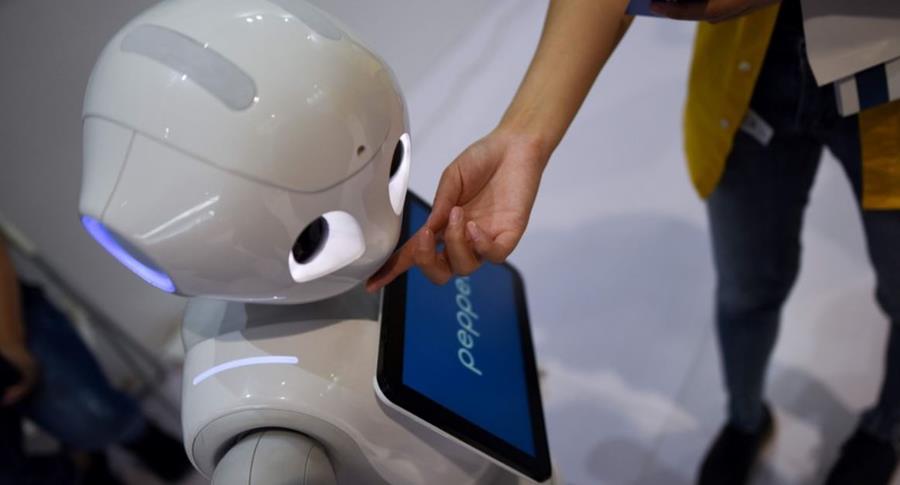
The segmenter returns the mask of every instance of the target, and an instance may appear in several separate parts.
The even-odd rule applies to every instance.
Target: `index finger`
[[[378,291],[414,265],[414,256],[416,240],[416,235],[401,246],[372,277],[370,277],[366,284],[366,290],[371,293]]]

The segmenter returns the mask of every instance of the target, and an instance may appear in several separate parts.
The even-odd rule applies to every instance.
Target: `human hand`
[[[669,2],[661,0],[652,0],[651,5],[651,10],[660,15],[674,19],[683,20],[701,20],[715,23],[741,16],[750,12],[776,3],[781,0],[711,0],[680,2]]]
[[[0,397],[0,406],[4,407],[14,405],[26,397],[33,389],[37,381],[39,370],[38,364],[29,350],[22,345],[17,345],[0,348],[0,357],[8,362],[19,371],[21,377],[19,381],[5,390]]]
[[[465,275],[472,273],[486,260],[497,263],[504,261],[517,245],[526,227],[534,203],[543,169],[549,158],[549,153],[538,140],[528,135],[502,129],[498,129],[470,146],[444,170],[434,200],[432,213],[424,226],[403,245],[367,283],[367,291],[377,291],[414,265],[419,267],[430,281],[444,285],[454,274]],[[436,246],[440,239],[444,242],[444,251],[438,252]]]

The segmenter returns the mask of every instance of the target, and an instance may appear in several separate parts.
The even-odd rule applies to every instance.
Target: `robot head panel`
[[[86,230],[117,259],[149,283],[168,292],[243,301],[297,303],[327,298],[349,289],[375,272],[397,242],[410,165],[407,113],[400,89],[388,66],[331,18],[302,0],[166,0],[132,20],[105,47],[90,78],[84,104],[84,164],[80,210]]]

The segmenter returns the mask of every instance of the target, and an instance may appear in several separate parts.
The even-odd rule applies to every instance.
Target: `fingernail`
[[[466,226],[469,237],[474,241],[482,241],[483,235],[480,231],[477,225],[474,221],[469,221]]]
[[[457,224],[461,221],[462,217],[462,210],[460,207],[456,206],[451,210],[450,217],[450,222],[453,224]]]

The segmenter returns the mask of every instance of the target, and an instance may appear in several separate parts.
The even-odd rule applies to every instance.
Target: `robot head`
[[[83,226],[110,253],[147,282],[169,293],[244,301],[295,303],[324,299],[347,290],[372,274],[391,252],[397,241],[409,174],[409,142],[407,114],[399,87],[388,66],[332,19],[303,0],[168,0],[141,14],[122,29],[104,49],[89,80],[84,107],[84,166],[80,208]]]

